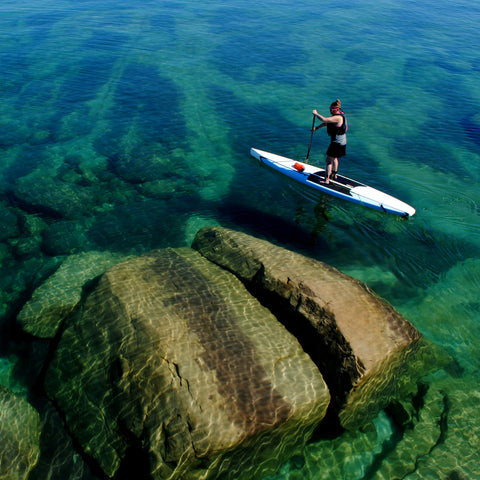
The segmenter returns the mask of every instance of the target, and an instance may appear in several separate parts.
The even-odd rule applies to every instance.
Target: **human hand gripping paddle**
[[[313,115],[313,119],[311,131],[311,135],[309,144],[306,158],[305,163],[308,163],[309,159],[309,155],[311,148],[313,136],[313,134],[315,130],[315,125],[316,117],[314,113]]]

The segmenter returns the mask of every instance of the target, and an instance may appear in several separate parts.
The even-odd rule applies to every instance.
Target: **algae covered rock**
[[[324,416],[329,402],[328,390],[317,368],[295,339],[245,288],[237,278],[204,258],[191,248],[159,250],[114,266],[103,275],[75,313],[69,318],[46,376],[46,391],[63,412],[69,429],[87,454],[94,458],[108,476],[115,476],[138,455],[149,457],[142,465],[148,465],[150,478],[189,479],[252,479],[276,470],[281,462],[301,448]]]
[[[28,209],[41,212],[46,214],[53,218],[81,218],[85,213],[94,209],[98,204],[102,202],[102,194],[96,186],[84,185],[81,178],[78,179],[78,183],[70,181],[66,181],[59,177],[59,172],[57,168],[50,166],[43,166],[18,179],[14,187],[14,193],[21,203],[27,206]]]
[[[22,397],[11,392],[0,384],[0,479],[16,480],[27,479],[30,472],[35,466],[40,455],[40,444],[41,424],[39,415],[33,407]]]
[[[371,478],[378,480],[389,478],[403,478],[411,480],[418,478],[427,479],[431,478],[466,479],[480,478],[480,428],[478,424],[478,412],[480,408],[480,396],[477,389],[479,379],[469,376],[455,378],[438,371],[424,383],[420,383],[414,404],[416,408],[409,424],[393,449],[378,463],[376,472]]]
[[[41,338],[53,338],[64,318],[72,312],[80,302],[84,285],[107,270],[111,266],[125,259],[122,255],[105,252],[92,252],[94,251],[68,256],[55,273],[48,278],[40,287],[35,290],[31,298],[24,306],[17,317],[17,321],[22,327],[24,331]]]
[[[395,394],[396,377],[409,354],[416,348],[420,335],[413,325],[406,320],[390,305],[378,297],[364,284],[323,263],[242,233],[218,227],[207,227],[198,232],[192,246],[208,259],[233,273],[285,323],[302,341],[309,353],[319,366],[332,394],[332,402],[344,427],[353,428],[362,423],[389,403],[391,395]]]

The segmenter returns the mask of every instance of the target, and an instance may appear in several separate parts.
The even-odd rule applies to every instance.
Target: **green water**
[[[0,203],[3,213],[0,225],[0,383],[27,396],[29,386],[18,378],[24,346],[15,333],[14,318],[25,301],[67,255],[95,250],[134,254],[168,246],[188,246],[200,226],[217,224],[265,237],[326,262],[367,283],[454,359],[455,368],[441,369],[424,380],[427,387],[420,421],[402,435],[383,411],[368,429],[309,444],[303,455],[285,464],[275,479],[480,478],[480,437],[478,368],[480,361],[480,113],[480,55],[477,44],[480,6],[477,2],[409,1],[294,2],[269,0],[255,4],[239,0],[203,2],[177,1],[3,1],[0,8]],[[341,161],[340,172],[398,197],[417,208],[417,215],[406,221],[329,198],[320,205],[309,204],[275,176],[260,168],[248,154],[251,146],[303,160],[309,143],[312,108],[328,114],[328,104],[339,97],[349,120],[347,157]],[[322,165],[328,141],[324,130],[315,133],[310,161]]]

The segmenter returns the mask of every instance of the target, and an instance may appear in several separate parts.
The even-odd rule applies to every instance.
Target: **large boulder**
[[[192,246],[207,258],[233,273],[293,331],[320,368],[332,394],[332,408],[345,428],[355,428],[367,420],[395,396],[398,373],[411,352],[416,348],[420,335],[413,325],[406,320],[388,303],[377,296],[364,284],[323,263],[242,233],[218,227],[208,227],[199,231]]]
[[[69,429],[87,454],[92,457],[109,477],[124,472],[132,464],[136,473],[147,466],[152,479],[252,479],[276,470],[279,466],[278,458],[286,459],[301,448],[325,415],[329,400],[328,390],[317,368],[295,338],[249,293],[237,278],[204,258],[196,251],[187,248],[159,250],[114,266],[103,275],[75,313],[69,317],[45,380],[46,391],[63,412]]]
[[[40,446],[41,424],[40,417],[36,410],[23,398],[0,385],[0,480],[16,480],[27,479],[29,474],[36,464],[40,455]]]

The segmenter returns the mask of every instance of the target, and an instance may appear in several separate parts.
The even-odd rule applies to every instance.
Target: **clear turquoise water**
[[[197,229],[205,225],[219,224],[269,238],[320,259],[365,282],[415,324],[424,336],[447,350],[459,366],[456,376],[445,372],[434,380],[456,408],[450,408],[450,432],[460,432],[448,446],[448,455],[438,449],[423,456],[434,474],[425,476],[401,461],[393,477],[381,445],[394,437],[394,430],[385,414],[376,418],[373,437],[367,433],[345,434],[333,445],[320,442],[308,447],[302,460],[288,462],[275,478],[440,478],[440,472],[449,478],[479,478],[480,423],[472,399],[479,399],[478,370],[480,363],[480,52],[478,48],[479,2],[365,0],[333,2],[266,0],[255,4],[241,0],[201,2],[187,1],[87,1],[5,0],[0,5],[0,203],[3,213],[0,223],[0,382],[22,392],[13,374],[19,348],[10,337],[12,319],[29,294],[65,255],[92,249],[139,253],[157,247],[189,245]],[[417,215],[406,221],[327,198],[320,209],[292,192],[281,179],[260,168],[249,155],[251,145],[299,160],[306,156],[313,107],[325,112],[333,100],[340,97],[349,119],[348,155],[341,163],[341,172],[403,199],[417,209]],[[328,138],[322,130],[313,139],[311,162],[322,165]]]

